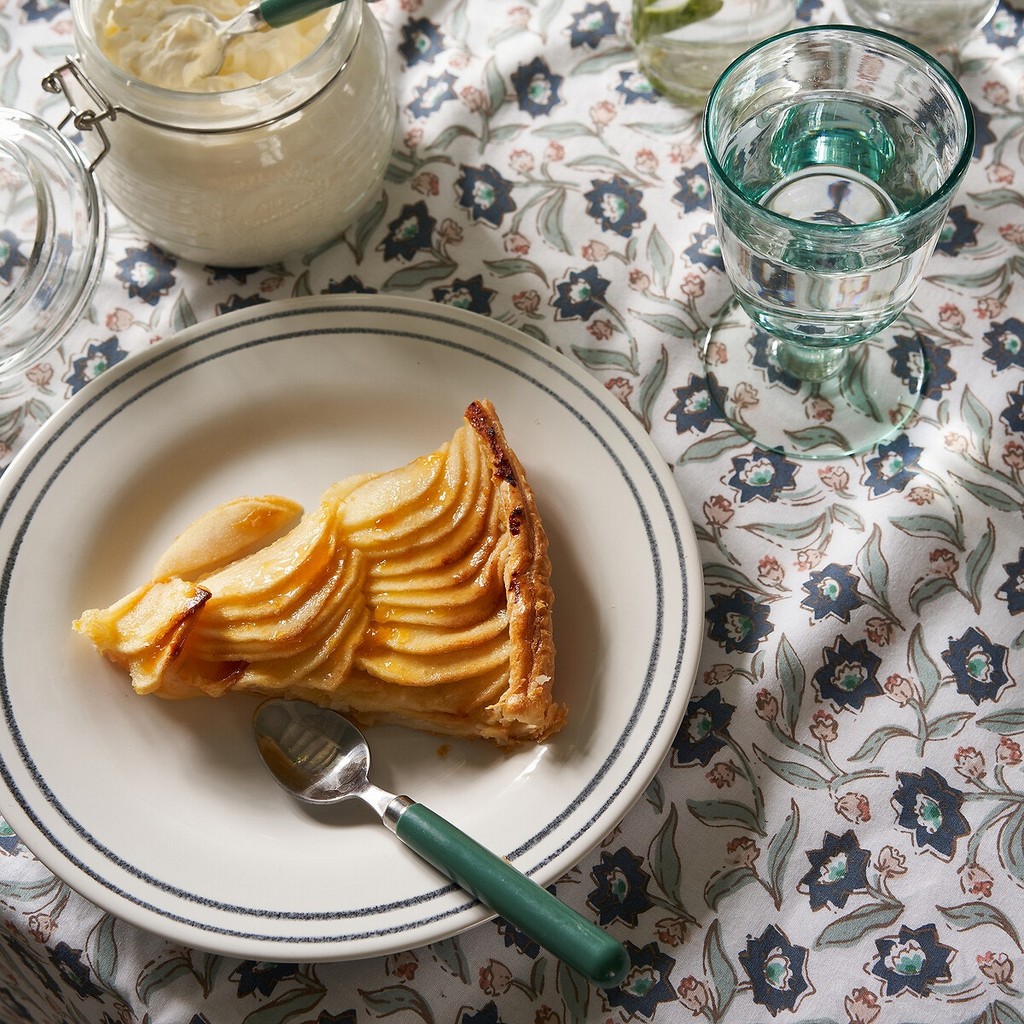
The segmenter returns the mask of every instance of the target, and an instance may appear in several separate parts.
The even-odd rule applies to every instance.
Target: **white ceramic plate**
[[[639,798],[666,755],[686,707],[701,644],[702,589],[697,545],[675,483],[652,443],[628,411],[563,356],[501,324],[437,304],[372,296],[335,296],[280,302],[243,310],[191,328],[106,372],[45,424],[0,481],[0,642],[0,813],[46,866],[99,906],[154,933],[199,948],[255,960],[334,960],[384,954],[432,942],[494,916],[407,851],[361,804],[311,810],[280,791],[260,762],[250,731],[251,698],[170,702],[133,695],[128,680],[70,628],[83,608],[107,605],[144,580],[156,557],[186,523],[220,502],[245,493],[281,493],[311,506],[329,484],[354,472],[387,469],[432,450],[451,437],[471,399],[491,398],[529,474],[549,536],[556,598],[557,694],[571,707],[568,725],[549,744],[505,754],[484,743],[452,742],[396,728],[370,730],[373,781],[427,804],[544,885],[554,881],[598,844]]]

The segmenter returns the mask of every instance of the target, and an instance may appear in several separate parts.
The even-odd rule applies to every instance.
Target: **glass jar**
[[[722,71],[736,58],[757,42],[788,29],[795,20],[797,0],[632,0],[632,37],[640,66],[656,90],[686,106],[701,107]]]
[[[314,250],[337,238],[378,196],[392,147],[396,110],[388,77],[384,39],[375,18],[356,0],[342,3],[322,44],[286,71],[247,87],[223,92],[183,92],[145,83],[112,64],[98,46],[94,0],[71,0],[78,54],[47,80],[46,87],[67,94],[76,126],[83,130],[101,191],[146,238],[173,255],[208,265],[237,268],[265,265],[297,252]]]

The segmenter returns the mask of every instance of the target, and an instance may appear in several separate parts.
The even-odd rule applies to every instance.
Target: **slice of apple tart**
[[[532,490],[491,403],[473,401],[450,442],[392,472],[354,476],[330,487],[309,512],[280,496],[245,497],[220,505],[188,526],[158,561],[151,579],[107,609],[87,610],[73,625],[108,658],[129,671],[135,691],[172,699],[239,692],[307,699],[350,714],[363,724],[397,723],[445,735],[485,738],[501,744],[545,739],[562,726],[566,709],[552,698],[554,658],[551,575],[546,538]]]

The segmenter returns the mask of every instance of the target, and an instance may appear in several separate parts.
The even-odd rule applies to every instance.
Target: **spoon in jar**
[[[226,20],[218,18],[205,8],[187,4],[175,5],[161,17],[152,37],[164,52],[180,51],[188,55],[190,75],[195,79],[217,74],[224,63],[227,45],[236,37],[285,26],[324,9],[340,4],[345,0],[253,0],[238,15]]]
[[[344,716],[306,701],[274,698],[263,702],[254,712],[253,725],[258,750],[274,778],[287,791],[304,802],[323,805],[356,797],[369,804],[401,841],[483,903],[571,967],[604,988],[621,984],[630,966],[626,950],[611,935],[558,900],[552,894],[422,804],[377,788],[368,779],[370,754],[364,737]]]

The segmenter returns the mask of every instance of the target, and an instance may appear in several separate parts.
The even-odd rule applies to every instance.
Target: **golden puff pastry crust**
[[[553,699],[554,657],[551,574],[547,539],[532,490],[490,401],[473,401],[451,440],[435,451],[394,470],[351,477],[330,487],[309,512],[280,496],[243,497],[217,507],[188,526],[161,557],[150,580],[108,608],[87,610],[73,625],[108,658],[129,671],[135,691],[173,699],[240,692],[308,699],[346,712],[364,724],[395,723],[449,736],[486,738],[500,745],[544,740],[564,725],[565,707]]]

